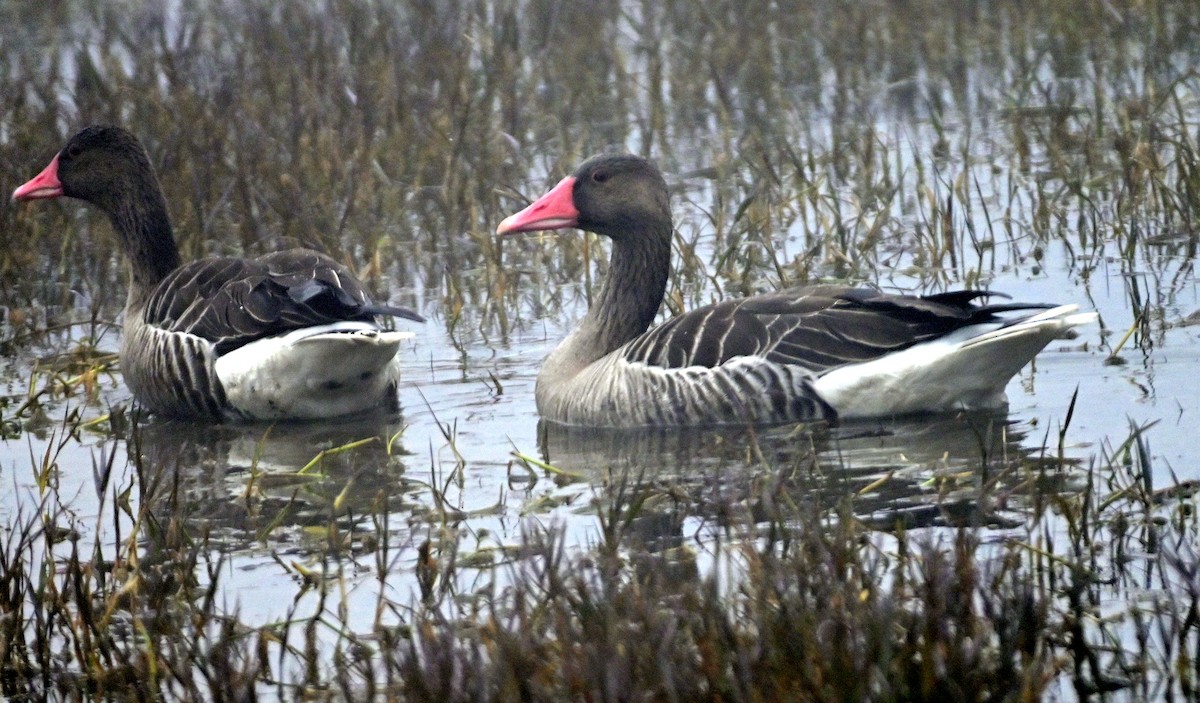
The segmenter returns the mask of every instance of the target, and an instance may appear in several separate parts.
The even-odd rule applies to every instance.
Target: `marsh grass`
[[[295,577],[293,605],[279,621],[250,625],[218,595],[227,572],[223,531],[175,472],[139,454],[123,474],[110,451],[96,453],[92,470],[103,508],[93,525],[81,524],[51,480],[38,489],[39,501],[8,523],[0,550],[0,691],[10,700],[243,700],[267,697],[328,700],[1039,700],[1071,691],[1081,701],[1118,692],[1137,699],[1195,700],[1200,636],[1195,545],[1198,529],[1194,486],[1152,486],[1147,428],[1138,427],[1086,467],[1053,459],[988,465],[994,475],[1006,467],[1040,486],[1023,499],[1011,491],[1006,512],[1023,517],[1015,526],[909,530],[901,519],[882,532],[862,520],[860,502],[881,483],[822,497],[796,482],[797,466],[813,470],[814,454],[762,470],[749,489],[712,477],[661,479],[617,473],[595,483],[591,504],[599,526],[591,548],[568,548],[558,527],[529,522],[520,540],[500,548],[467,552],[454,526],[466,517],[447,510],[406,547],[395,542],[396,504],[380,491],[360,520],[336,486],[309,499],[321,536],[306,543],[316,559],[274,558]],[[347,593],[365,578],[380,580],[373,627],[355,632],[346,617]],[[250,523],[234,530],[276,529],[269,510],[249,510]],[[418,585],[409,595],[385,587],[403,571]],[[973,504],[994,503],[995,485],[976,484]],[[368,440],[326,455],[340,457],[370,449]],[[305,594],[316,594],[317,606],[306,615],[298,606]],[[230,509],[247,504],[244,497],[226,498]]]
[[[675,192],[676,254],[664,315],[722,298],[815,281],[858,281],[901,290],[988,285],[996,278],[1062,276],[1084,297],[1110,284],[1126,299],[1128,339],[1105,351],[1148,356],[1183,319],[1193,278],[1200,196],[1198,120],[1200,16],[1188,2],[848,2],[818,3],[499,0],[495,2],[157,3],[84,1],[0,4],[0,176],[10,189],[37,173],[76,128],[101,120],[135,128],[158,167],[184,255],[256,253],[287,245],[317,246],[352,266],[380,296],[435,317],[466,360],[470,345],[504,346],[512,335],[576,314],[605,272],[604,244],[584,237],[496,243],[494,225],[596,151],[620,149],[655,157]],[[206,494],[188,480],[215,463],[203,454],[154,455],[145,424],[104,391],[118,386],[114,326],[123,302],[121,262],[108,226],[91,210],[72,205],[0,208],[0,430],[10,442],[36,435],[47,449],[29,457],[35,489],[0,532],[0,690],[10,700],[825,700],[1200,700],[1195,482],[1155,486],[1150,427],[1137,426],[1084,460],[1068,449],[1070,417],[1031,454],[981,440],[977,463],[912,473],[830,467],[820,431],[735,444],[752,472],[675,479],[591,474],[598,538],[589,549],[570,548],[560,527],[530,520],[521,541],[497,544],[461,526],[472,516],[445,497],[465,483],[455,417],[435,418],[449,452],[423,463],[392,449],[399,428],[339,440],[281,473],[260,471],[259,456],[229,483],[240,492]],[[260,544],[295,584],[288,616],[263,624],[221,598],[235,549]],[[55,477],[90,470],[100,510],[84,524]],[[349,626],[347,595],[367,579],[378,583],[373,624],[363,632]],[[574,480],[550,458],[511,471],[525,482]],[[81,436],[104,438],[90,465],[64,465]],[[898,508],[888,489],[922,482],[924,504]],[[114,442],[125,442],[131,471],[122,472]],[[485,392],[505,392],[494,374]]]
[[[699,257],[684,257],[675,278],[679,304],[826,278],[882,282],[888,271],[900,272],[898,286],[944,287],[954,280],[984,284],[998,272],[1015,268],[1037,275],[1047,247],[1062,248],[1079,279],[1115,264],[1126,274],[1194,256],[1197,207],[1195,18],[1178,3],[1112,4],[1109,12],[1092,13],[1090,3],[990,4],[950,11],[918,3],[902,13],[878,3],[790,6],[711,2],[698,12],[652,3],[595,2],[580,7],[538,2],[397,4],[347,1],[282,9],[271,3],[175,5],[84,2],[3,9],[5,25],[23,28],[27,41],[5,43],[0,90],[7,97],[0,142],[0,173],[14,185],[33,175],[79,125],[101,120],[137,126],[159,168],[185,256],[261,251],[286,245],[307,245],[333,252],[389,299],[472,315],[471,326],[492,337],[571,301],[531,300],[520,270],[535,268],[553,291],[585,278],[605,257],[583,254],[578,243],[500,248],[491,235],[497,221],[595,151],[626,148],[656,157],[671,174],[686,174],[704,221],[681,211],[681,237],[700,225],[712,240]],[[119,307],[119,263],[107,225],[86,209],[42,207],[0,211],[2,289],[7,308],[69,316],[81,307],[110,313]],[[1157,302],[1131,289],[1131,307],[1138,311]],[[1154,315],[1145,315],[1144,338],[1154,338]]]

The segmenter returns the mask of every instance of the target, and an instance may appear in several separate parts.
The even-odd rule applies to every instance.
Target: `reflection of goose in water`
[[[543,422],[539,427],[543,458],[557,468],[581,474],[594,481],[606,475],[624,475],[649,481],[666,480],[696,489],[697,502],[716,504],[755,500],[751,491],[761,490],[762,478],[769,475],[797,502],[827,508],[852,495],[855,515],[884,530],[901,523],[910,526],[971,523],[1007,525],[1013,517],[1002,512],[1019,505],[1006,499],[1029,476],[1027,468],[1036,462],[1032,451],[1022,446],[1023,433],[1001,412],[977,412],[889,421],[863,421],[830,427],[823,424],[762,428],[755,430],[727,428],[622,430],[572,427]]]
[[[403,494],[403,466],[398,458],[405,454],[398,434],[404,425],[395,414],[383,414],[318,422],[241,425],[220,425],[154,417],[135,422],[128,436],[128,453],[140,457],[143,484],[156,486],[153,500],[176,501],[169,508],[212,525],[254,533],[268,526],[308,525],[326,527],[335,516],[351,514],[359,518],[381,509],[380,497],[391,501],[393,509]]]

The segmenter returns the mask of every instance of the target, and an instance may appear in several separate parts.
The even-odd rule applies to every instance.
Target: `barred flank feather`
[[[135,317],[125,324],[121,353],[123,372],[126,383],[139,402],[156,412],[179,417],[188,417],[220,421],[236,415],[229,406],[222,386],[216,376],[213,366],[215,358],[212,344],[197,336],[166,331],[146,324]]]

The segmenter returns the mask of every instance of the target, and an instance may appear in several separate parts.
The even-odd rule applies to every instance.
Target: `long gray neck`
[[[668,222],[641,226],[638,231],[629,231],[614,241],[609,271],[598,297],[578,327],[548,358],[542,370],[552,378],[543,379],[549,383],[566,381],[587,366],[645,332],[653,322],[664,296],[670,265],[671,226]]]
[[[160,188],[151,174],[148,182],[127,184],[110,201],[97,204],[106,211],[115,230],[122,241],[130,268],[129,305],[141,304],[161,281],[181,264],[180,257],[173,235],[165,200]]]

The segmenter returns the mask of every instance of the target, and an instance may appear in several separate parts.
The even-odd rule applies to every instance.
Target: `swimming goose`
[[[575,227],[611,238],[611,263],[600,293],[581,323],[549,356],[538,376],[535,393],[537,408],[544,419],[564,424],[618,427],[764,423],[894,415],[1004,406],[1006,383],[1051,340],[1073,336],[1072,329],[1097,319],[1095,313],[1077,313],[1077,306],[1012,303],[979,304],[996,293],[967,290],[917,297],[837,285],[818,285],[722,302],[679,315],[648,332],[663,298],[668,277],[673,229],[667,187],[659,170],[646,159],[623,155],[594,157],[528,207],[500,222],[498,235]]]
[[[163,193],[145,149],[134,135],[118,127],[92,126],[73,136],[42,172],[12,193],[16,202],[67,196],[91,203],[107,214],[125,250],[130,272],[120,356],[123,375],[136,400],[156,414],[215,420],[242,419],[316,419],[397,406],[398,345],[412,333],[385,331],[375,321],[379,314],[424,321],[415,311],[373,303],[358,280],[345,267],[325,255],[306,249],[285,250],[250,259],[219,256],[181,264]]]

